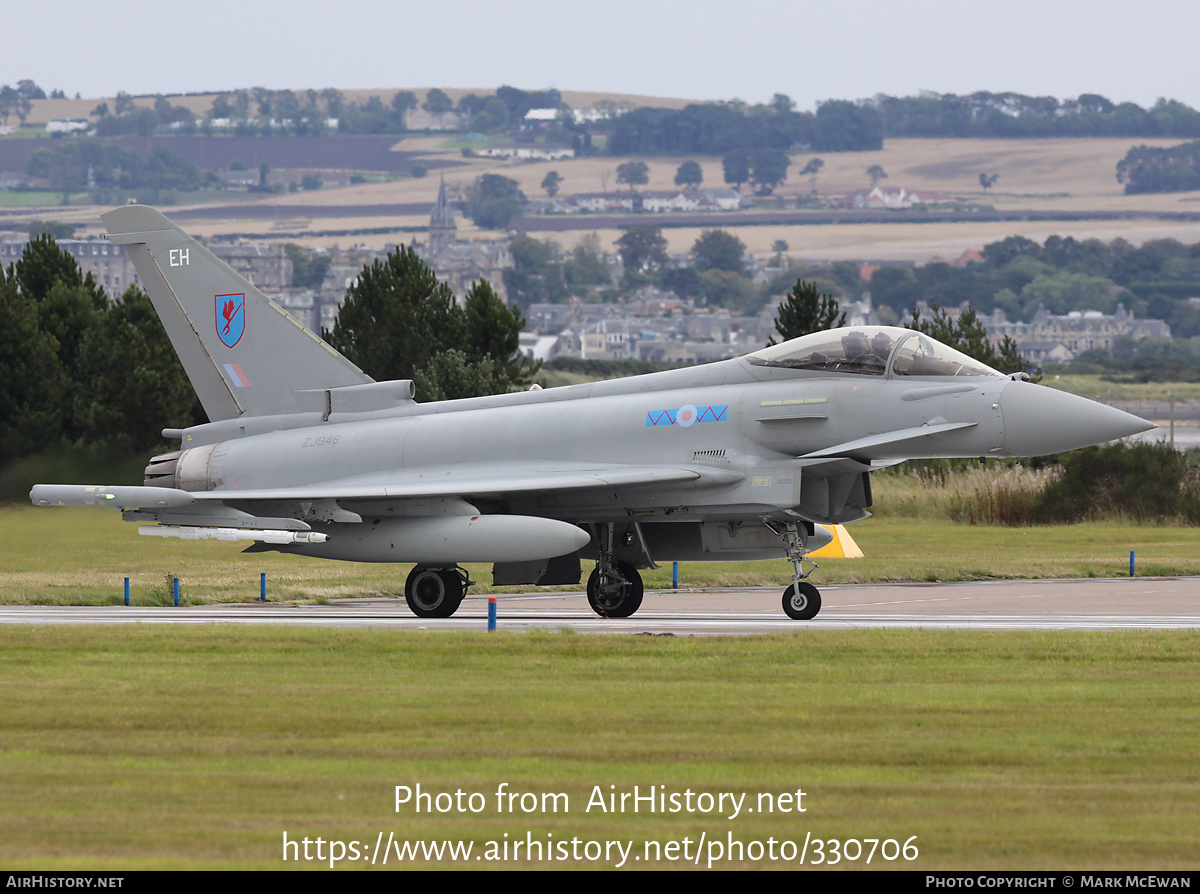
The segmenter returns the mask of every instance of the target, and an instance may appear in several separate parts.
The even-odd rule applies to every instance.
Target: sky
[[[275,89],[463,87],[489,90],[506,83],[524,89],[586,90],[710,100],[765,101],[782,92],[807,111],[824,99],[863,99],[879,94],[1014,92],[1065,99],[1087,92],[1147,106],[1166,96],[1200,109],[1200,63],[1195,46],[1200,10],[1194,0],[1070,0],[933,0],[812,2],[767,0],[701,3],[694,0],[511,0],[505,4],[489,0],[343,0],[327,4],[298,0],[286,4],[222,0],[203,2],[60,0],[52,5],[20,4],[5,10],[0,85],[29,77],[43,87],[87,98],[129,94],[199,92],[262,86]]]

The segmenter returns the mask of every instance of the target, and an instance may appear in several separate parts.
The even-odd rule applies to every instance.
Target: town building
[[[951,193],[931,191],[911,191],[901,188],[875,186],[869,190],[864,189],[855,192],[849,198],[849,202],[843,202],[854,208],[874,210],[897,209],[906,209],[921,205],[952,204],[960,200]]]
[[[451,110],[446,112],[436,113],[418,107],[406,110],[404,114],[404,129],[411,131],[459,131],[465,129],[469,118],[465,113]]]
[[[479,149],[474,152],[477,156],[493,158],[514,158],[522,160],[557,160],[573,158],[576,154],[575,150],[568,146],[532,145],[513,143],[496,143]]]
[[[582,338],[582,348],[581,355],[583,359],[595,359],[618,360],[629,359],[631,355],[630,321],[624,320],[606,319],[594,324],[584,331]]]
[[[95,281],[104,288],[110,299],[119,297],[129,285],[140,283],[136,272],[124,245],[110,244],[107,240],[95,239],[84,240],[64,239],[55,241],[59,248],[73,257],[84,275],[91,273]],[[30,239],[26,235],[16,239],[5,239],[0,242],[0,266],[6,267],[18,261]]]
[[[483,279],[488,281],[502,300],[507,300],[502,271],[514,265],[506,240],[459,240],[454,211],[448,199],[444,178],[431,214],[427,242],[422,245],[414,240],[413,246],[419,256],[435,271],[439,280],[447,284],[461,301],[474,282]]]
[[[742,207],[743,197],[734,189],[676,189],[621,192],[580,193],[548,200],[532,200],[526,204],[525,214],[629,213],[634,212],[661,213],[680,213],[706,211],[733,211]]]
[[[1164,321],[1157,319],[1137,319],[1119,303],[1112,315],[1093,310],[1073,311],[1064,315],[1050,315],[1041,303],[1029,323],[1009,322],[1001,309],[990,316],[981,318],[987,328],[989,339],[997,346],[1007,336],[1015,341],[1021,354],[1034,362],[1067,362],[1085,352],[1098,349],[1110,353],[1118,339],[1171,338],[1170,326]]]
[[[217,242],[206,246],[214,255],[251,283],[264,290],[279,290],[292,286],[293,265],[282,244],[267,245]]]

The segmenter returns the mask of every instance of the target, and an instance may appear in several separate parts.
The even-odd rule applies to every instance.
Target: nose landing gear
[[[805,557],[808,532],[801,524],[794,522],[778,522],[764,518],[764,524],[783,541],[787,557],[794,565],[793,583],[783,593],[782,606],[785,613],[793,620],[811,620],[819,613],[821,606],[821,597],[816,587],[805,579],[820,566]],[[803,570],[803,564],[806,561],[813,567],[807,571]]]
[[[811,620],[820,612],[821,600],[819,592],[816,587],[806,581],[800,581],[788,587],[783,593],[782,606],[784,611],[792,620]]]

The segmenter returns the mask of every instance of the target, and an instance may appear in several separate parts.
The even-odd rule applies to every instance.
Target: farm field
[[[738,215],[713,214],[711,226],[733,229],[754,253],[767,253],[777,238],[789,242],[791,256],[804,260],[887,259],[923,262],[937,257],[948,259],[1013,234],[1041,241],[1052,234],[1109,240],[1121,237],[1135,243],[1158,237],[1200,242],[1200,221],[1156,218],[1155,214],[1200,214],[1200,195],[1189,193],[1125,196],[1115,178],[1116,164],[1133,144],[1172,145],[1178,141],[1082,138],[1029,140],[890,139],[881,152],[828,153],[816,186],[822,195],[841,194],[869,185],[864,170],[877,163],[889,173],[883,186],[953,193],[1003,211],[1077,215],[1092,213],[1146,214],[1151,216],[1120,220],[915,222],[805,225],[740,225]],[[265,160],[276,167],[303,162],[304,167],[353,168],[352,159],[342,154],[360,142],[377,155],[385,144],[383,170],[404,171],[417,159],[432,169],[429,176],[261,198],[229,191],[228,203],[262,208],[261,216],[187,220],[188,231],[208,239],[232,233],[269,237],[289,208],[304,206],[305,226],[314,232],[423,227],[434,199],[442,170],[452,192],[463,189],[485,172],[514,178],[529,198],[544,197],[540,182],[549,170],[559,171],[563,194],[616,189],[615,168],[623,159],[606,157],[530,162],[464,158],[455,140],[433,135],[395,140],[390,137],[243,139],[163,138],[181,150],[193,142],[199,151]],[[405,232],[355,234],[348,238],[299,235],[297,241],[315,246],[348,241],[376,248],[406,240]],[[99,234],[98,206],[76,206],[69,209],[41,208],[37,214],[88,225],[84,233]],[[684,158],[648,157],[651,190],[672,188],[675,170]],[[777,192],[786,200],[810,192],[810,181],[795,174],[810,156],[796,154],[790,179]],[[687,251],[706,225],[665,230],[672,252]],[[720,158],[699,157],[707,186],[723,187]],[[571,246],[592,230],[582,218],[583,229],[536,235]],[[383,218],[374,213],[354,214],[353,207],[409,205],[415,210]],[[495,238],[495,231],[479,231],[459,216],[460,234],[466,238]],[[598,217],[594,228],[606,246],[621,234]],[[996,186],[985,196],[976,179],[984,171],[1001,174]],[[186,219],[186,197],[168,211]],[[663,222],[657,215],[643,215],[646,223]],[[0,141],[25,147],[38,141]]]

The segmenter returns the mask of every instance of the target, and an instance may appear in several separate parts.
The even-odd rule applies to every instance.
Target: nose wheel
[[[763,518],[764,524],[783,542],[787,556],[794,566],[793,583],[783,592],[782,607],[790,619],[807,621],[815,618],[821,607],[821,598],[817,588],[805,580],[818,566],[806,557],[808,536],[812,531],[795,522],[780,522]],[[803,562],[813,565],[811,569],[804,571]]]
[[[819,613],[821,606],[821,597],[816,587],[806,581],[801,581],[796,584],[790,585],[784,592],[782,600],[782,606],[785,613],[793,620],[811,620]]]

